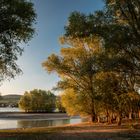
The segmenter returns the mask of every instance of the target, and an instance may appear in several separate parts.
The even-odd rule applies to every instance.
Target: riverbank
[[[122,124],[122,126],[118,126],[115,124],[109,125],[103,124],[99,124],[93,123],[95,124],[87,123],[80,123],[82,124],[73,125],[61,126],[57,127],[37,128],[16,129],[10,130],[0,130],[0,140],[44,140],[87,140],[140,140],[140,132],[139,125],[137,124],[133,125],[133,128],[130,124],[126,123]]]

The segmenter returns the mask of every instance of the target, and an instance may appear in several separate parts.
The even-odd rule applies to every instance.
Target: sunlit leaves
[[[105,0],[105,8],[92,14],[87,15],[79,12],[75,12],[71,13],[68,19],[68,23],[65,27],[65,34],[60,39],[60,43],[66,46],[61,49],[61,53],[60,56],[50,56],[46,62],[42,65],[49,71],[55,71],[62,79],[58,84],[58,89],[62,89],[67,93],[64,93],[64,105],[70,114],[74,114],[78,112],[81,115],[84,111],[87,115],[89,113],[92,117],[103,113],[106,114],[107,118],[112,114],[118,116],[118,124],[120,124],[122,117],[122,115],[126,116],[133,110],[134,114],[138,109],[139,105],[132,102],[139,102],[139,96],[138,92],[139,84],[140,56],[139,58],[140,46],[139,36],[140,31],[139,27],[139,14],[140,4],[138,0]],[[86,100],[88,109],[86,110],[82,109],[83,105],[80,104]],[[82,106],[80,109],[78,105]],[[135,88],[137,84],[137,89]]]

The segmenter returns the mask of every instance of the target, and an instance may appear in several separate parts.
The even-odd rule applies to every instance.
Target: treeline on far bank
[[[29,92],[25,92],[23,96],[21,96],[20,101],[19,99],[18,105],[20,109],[26,112],[49,112],[47,113],[56,112],[60,112],[64,113],[65,111],[64,107],[62,107],[60,99],[60,97],[55,95],[50,91],[47,91],[39,89],[35,89]]]
[[[60,100],[60,96],[58,96],[54,95],[51,91],[47,91],[39,89],[34,89],[34,90],[27,92],[25,92],[23,96],[21,95],[15,95],[17,94],[11,95],[10,94],[8,95],[0,96],[0,107],[18,107],[22,110],[20,111],[31,112],[46,112],[50,113],[53,112],[57,112],[64,113],[65,111],[64,106],[63,108]]]
[[[2,95],[4,96],[0,95],[0,107],[18,107],[18,103],[20,99],[21,95],[11,94],[7,94],[9,95]]]

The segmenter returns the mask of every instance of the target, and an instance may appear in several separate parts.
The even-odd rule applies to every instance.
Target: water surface
[[[37,127],[41,127],[56,126],[60,126],[68,124],[74,124],[83,122],[83,120],[79,117],[73,117],[75,118],[66,119],[62,119],[46,120],[30,120],[32,119],[26,120],[12,120],[4,119],[0,119],[0,129],[6,129],[21,128],[28,128]]]
[[[22,111],[18,108],[6,107],[0,107],[0,112],[20,112]]]
[[[23,119],[3,118],[0,119],[0,129],[9,129],[20,128],[24,128],[41,127],[56,126],[60,126],[68,124],[75,124],[83,122],[84,120],[77,116],[78,117],[73,117],[69,118],[71,117],[64,118],[60,117],[61,118],[56,118],[50,119],[52,118],[46,119]],[[0,108],[0,112],[20,112],[22,111],[18,108],[3,107],[5,108]],[[34,115],[32,114],[26,114],[29,115]],[[24,114],[25,116],[27,115],[25,114]]]

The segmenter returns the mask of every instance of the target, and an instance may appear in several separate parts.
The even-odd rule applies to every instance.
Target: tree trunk
[[[92,114],[90,120],[90,122],[95,122],[96,118],[95,114]]]
[[[113,115],[112,113],[109,115],[108,122],[110,124],[114,123],[113,122]]]
[[[98,123],[100,123],[100,116],[97,117]]]
[[[107,122],[109,122],[109,113],[107,108],[106,110],[106,114]]]
[[[116,120],[116,115],[117,114],[113,113],[113,120],[117,121]]]
[[[90,116],[90,122],[95,122],[96,120],[96,115],[93,111],[92,114]]]
[[[91,115],[91,120],[89,121],[94,122],[96,121],[95,106],[94,103],[94,99],[92,97],[92,102]]]
[[[129,119],[132,119],[132,111],[130,111],[129,114]]]
[[[119,114],[117,118],[117,125],[120,126],[122,122],[122,115]]]
[[[140,120],[140,109],[138,112],[138,117]]]

